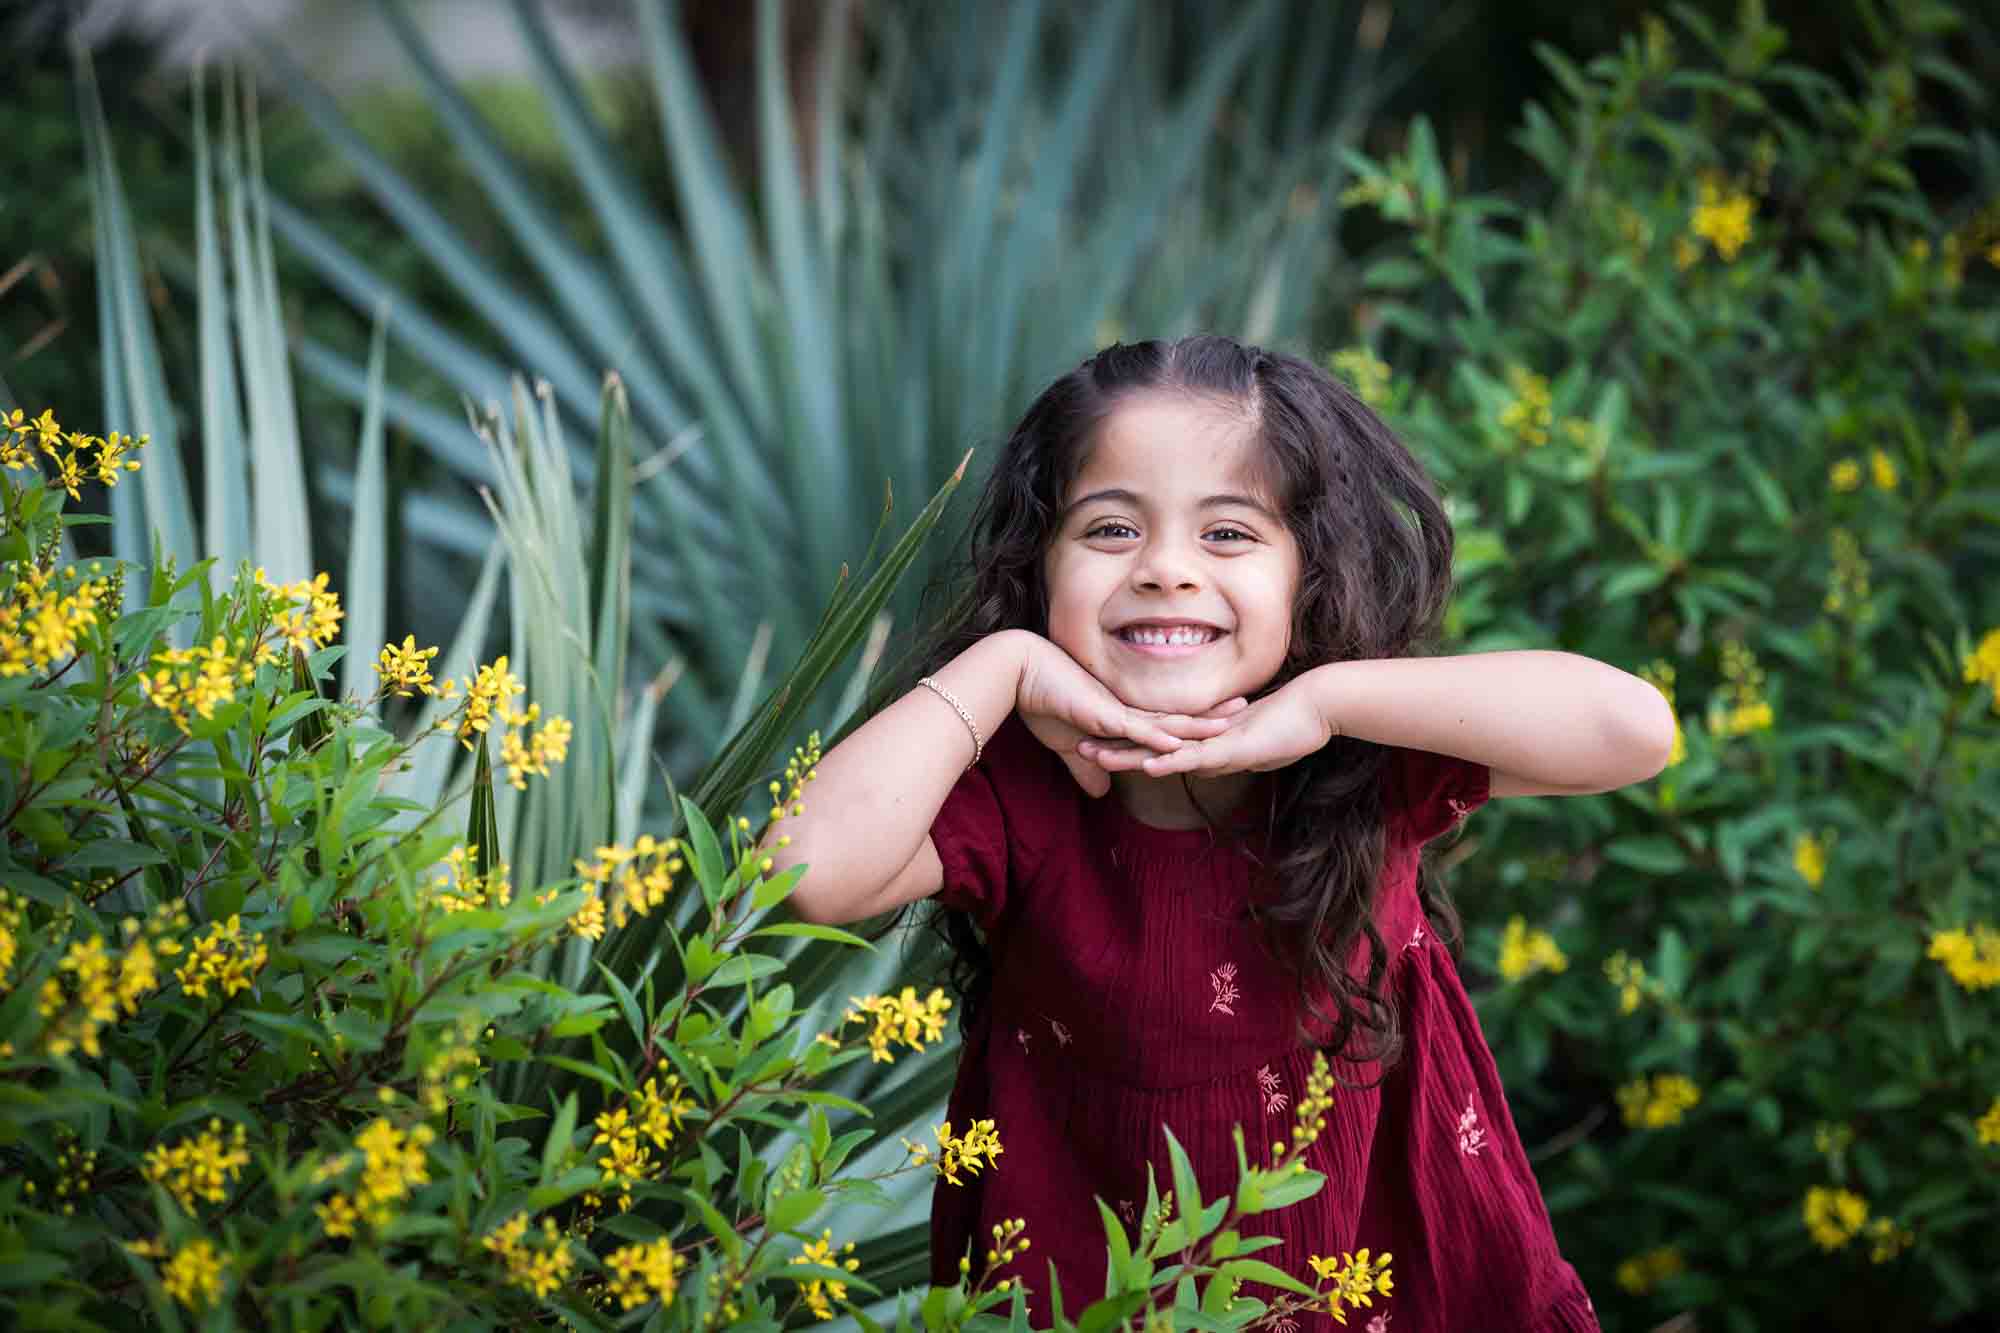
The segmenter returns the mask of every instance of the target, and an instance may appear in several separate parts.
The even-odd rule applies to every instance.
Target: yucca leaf
[[[955,489],[962,480],[970,454],[934,496],[864,584],[847,596],[837,589],[826,618],[794,668],[755,716],[740,729],[694,785],[694,799],[705,810],[732,810],[748,790],[782,736],[793,732],[804,709],[833,668],[849,655],[943,513]]]
[[[493,786],[493,780],[486,736],[477,735],[474,747],[474,764],[465,837],[466,845],[475,849],[471,857],[473,873],[483,879],[505,862],[501,849]]]
[[[383,411],[387,310],[379,308],[371,341],[367,390],[356,462],[346,578],[342,589],[346,614],[343,636],[351,649],[343,660],[343,695],[362,698],[373,692],[374,682],[370,654],[386,635],[388,510],[389,502],[385,477]]]
[[[600,135],[574,79],[557,54],[539,4],[531,0],[514,0],[515,16],[552,120],[619,265],[618,277],[677,378],[688,385],[701,416],[721,422],[721,429],[735,439],[749,436],[710,348],[710,336],[686,267],[670,234],[647,208],[639,191]],[[699,454],[689,457],[687,469],[704,487],[716,482],[716,459]],[[767,485],[762,488],[773,503],[775,492]]]
[[[294,751],[300,753],[309,752],[324,742],[332,733],[332,726],[325,709],[321,708],[305,714],[294,724],[291,735]],[[293,691],[309,691],[317,698],[324,698],[319,682],[304,652],[294,645],[289,656]]]
[[[389,330],[414,358],[429,366],[463,395],[477,403],[498,402],[505,394],[509,376],[507,366],[485,354],[427,314],[413,298],[382,279],[323,230],[279,197],[269,200],[271,224],[293,249],[358,310],[390,310]],[[426,407],[453,426],[458,447],[440,449],[427,430],[416,432],[461,476],[483,477],[484,453],[463,429],[462,417]],[[348,393],[356,402],[361,399],[358,370]],[[310,363],[303,351],[318,344],[307,338],[301,344],[302,363]],[[394,408],[398,396],[391,394],[390,403]]]
[[[317,571],[312,555],[312,535],[303,457],[282,306],[271,247],[263,181],[255,80],[246,78],[241,82],[245,173],[231,181],[236,165],[234,151],[225,151],[224,164],[237,274],[238,335],[246,365],[256,369],[246,380],[250,407],[254,539],[259,560],[281,580],[312,579]],[[230,105],[225,98],[225,129]]]
[[[596,366],[614,368],[624,377],[645,416],[670,431],[686,425],[689,414],[638,337],[624,293],[567,241],[557,219],[536,199],[536,191],[519,174],[496,139],[443,72],[399,0],[376,0],[376,8],[384,17],[457,151],[456,156],[477,176],[494,211],[543,278],[547,287],[587,346],[587,355]]]
[[[807,542],[802,553],[813,569],[832,570],[846,553],[832,543],[851,504],[849,468],[843,466],[845,428],[838,357],[839,339],[824,288],[817,230],[807,213],[802,166],[792,128],[794,99],[786,77],[782,0],[759,0],[756,14],[757,92],[766,242],[775,274],[784,342],[787,462],[793,470],[793,505]],[[821,135],[839,135],[839,118],[818,128]],[[836,182],[823,182],[822,189],[837,190]]]
[[[636,6],[678,198],[696,260],[694,271],[736,392],[745,404],[750,430],[766,436],[776,427],[775,395],[770,391],[763,354],[755,334],[754,308],[760,277],[750,243],[751,232],[701,93],[701,82],[681,38],[679,6],[676,0]]]
[[[151,559],[148,532],[183,570],[199,560],[199,548],[180,448],[177,419],[166,389],[159,348],[143,286],[136,243],[87,49],[79,39],[73,46],[86,149],[90,164],[94,218],[103,243],[99,255],[98,282],[107,293],[103,338],[117,349],[105,358],[107,379],[115,372],[121,381],[116,399],[107,394],[107,406],[123,409],[115,416],[108,414],[101,427],[150,436],[144,466],[135,478],[142,505],[134,505],[127,487],[112,488],[114,532],[132,533],[117,546],[117,556],[143,565]]]
[[[259,47],[298,108],[348,161],[373,196],[397,220],[407,237],[419,247],[512,349],[519,361],[550,381],[571,411],[587,416],[593,402],[596,377],[544,311],[482,259],[408,181],[367,144],[308,73],[278,43],[260,38]]]
[[[613,709],[622,702],[630,634],[632,565],[631,527],[634,496],[630,409],[617,376],[606,376],[601,403],[593,515],[584,572],[588,582],[593,634],[591,656],[601,693]],[[608,738],[610,716],[605,717]]]
[[[215,169],[209,148],[203,70],[198,63],[193,72],[194,129],[196,189],[197,318],[199,327],[204,498],[202,528],[204,548],[224,570],[234,570],[252,558],[251,508],[246,480],[247,464],[242,416],[214,190]]]

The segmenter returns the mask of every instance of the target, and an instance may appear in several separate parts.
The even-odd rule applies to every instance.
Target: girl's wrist
[[[931,674],[935,688],[918,687],[918,692],[934,696],[933,703],[954,727],[973,733],[966,739],[968,757],[988,745],[1013,710],[1032,645],[1025,641],[1036,637],[1023,631],[1009,630],[986,636]]]

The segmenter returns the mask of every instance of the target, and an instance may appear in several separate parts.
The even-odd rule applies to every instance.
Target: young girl
[[[961,1254],[980,1264],[997,1220],[1022,1217],[1033,1246],[1010,1265],[1045,1327],[1050,1262],[1071,1315],[1103,1292],[1106,1245],[1096,1198],[1135,1223],[1150,1164],[1169,1188],[1164,1125],[1190,1152],[1204,1199],[1234,1192],[1236,1124],[1253,1152],[1288,1134],[1316,1049],[1336,1059],[1333,1104],[1306,1160],[1328,1183],[1314,1198],[1255,1220],[1283,1243],[1256,1256],[1310,1281],[1308,1255],[1392,1251],[1394,1292],[1370,1309],[1389,1333],[1595,1329],[1590,1300],[1563,1259],[1449,946],[1456,914],[1420,873],[1419,851],[1493,796],[1597,793],[1656,774],[1669,752],[1675,723],[1658,690],[1591,659],[1545,651],[1414,657],[1436,630],[1448,598],[1453,538],[1434,489],[1413,457],[1355,395],[1309,363],[1214,336],[1107,348],[1052,385],[1029,407],[992,471],[972,533],[973,587],[923,679],[826,755],[785,857],[810,865],[793,902],[808,919],[842,923],[935,897],[975,973],[950,1121],[995,1120],[1005,1156],[962,1186],[939,1183],[931,1226],[935,1281],[955,1281]]]

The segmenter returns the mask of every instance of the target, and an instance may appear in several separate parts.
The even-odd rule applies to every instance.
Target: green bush
[[[65,496],[132,471],[145,440],[88,437],[14,411],[0,427],[0,991],[0,1312],[16,1327],[764,1327],[826,1319],[877,1289],[825,1222],[840,1203],[888,1204],[882,1180],[916,1170],[952,1181],[1001,1166],[999,1130],[986,1120],[864,1160],[869,1109],[827,1087],[844,1066],[888,1061],[943,1038],[950,1002],[940,990],[855,997],[843,1013],[800,1004],[780,947],[801,939],[867,949],[860,938],[828,926],[772,919],[802,872],[775,873],[762,845],[802,803],[819,753],[815,735],[768,786],[768,819],[710,818],[684,798],[678,834],[590,848],[561,880],[515,884],[501,852],[489,739],[511,787],[550,777],[569,758],[572,724],[528,702],[506,656],[442,680],[413,638],[378,651],[374,696],[337,703],[322,696],[344,613],[326,578],[276,585],[246,565],[227,589],[213,587],[209,561],[184,574],[65,564]],[[1313,1285],[1249,1256],[1274,1241],[1241,1233],[1248,1219],[1314,1194],[1325,1182],[1299,1160],[1334,1092],[1324,1060],[1296,1109],[1293,1139],[1252,1164],[1239,1133],[1239,1183],[1232,1196],[1205,1201],[1170,1135],[1171,1177],[1131,1234],[1105,1209],[1110,1288],[1059,1328],[1126,1326],[1150,1311],[1224,1330],[1309,1307],[1364,1308],[1391,1290],[1390,1255],[1315,1257]],[[1027,1327],[1024,1298],[1008,1281],[967,1280],[900,1300],[899,1328]],[[419,746],[459,741],[476,755],[462,834],[443,827],[461,793],[428,802],[397,798],[382,784]],[[559,949],[590,951],[645,917],[664,943],[624,977],[594,958],[577,986],[552,981]],[[372,708],[390,694],[433,696],[450,706],[406,742],[376,723]],[[992,1239],[1009,1260],[1033,1242],[1015,1223]]]
[[[1556,114],[1531,107],[1519,141],[1545,172],[1533,203],[1455,194],[1424,125],[1386,162],[1358,158],[1351,197],[1394,225],[1366,272],[1361,344],[1333,358],[1441,471],[1459,530],[1460,589],[1448,629],[1463,650],[1558,645],[1645,672],[1676,701],[1684,733],[1672,766],[1646,787],[1578,801],[1510,801],[1481,817],[1456,852],[1472,965],[1495,976],[1480,1005],[1566,1250],[1613,1327],[1693,1309],[1707,1328],[1930,1327],[2000,1305],[1990,1222],[2000,1208],[2000,905],[1995,892],[2000,750],[2000,596],[1986,575],[2000,555],[2000,223],[1993,144],[1917,118],[1917,90],[1983,102],[1945,54],[1956,20],[1945,6],[1898,6],[1844,81],[1784,61],[1784,36],[1751,4],[1727,33],[1685,13],[1678,33],[1657,21],[1585,69],[1548,55],[1567,97]],[[1918,186],[1958,174],[1985,192],[1943,217]]]

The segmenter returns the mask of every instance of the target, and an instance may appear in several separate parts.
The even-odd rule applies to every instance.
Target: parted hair
[[[1107,419],[1125,399],[1144,393],[1184,393],[1243,413],[1258,443],[1262,481],[1300,547],[1301,571],[1287,658],[1263,694],[1326,662],[1410,656],[1432,646],[1450,593],[1453,537],[1435,486],[1419,463],[1377,415],[1338,379],[1308,361],[1216,335],[1108,346],[1047,386],[1013,428],[977,499],[952,605],[933,627],[908,679],[935,670],[986,635],[1013,627],[1048,632],[1044,557],[1057,533],[1065,495]],[[1386,851],[1382,780],[1389,749],[1339,736],[1320,751],[1270,775],[1261,867],[1267,890],[1249,904],[1268,950],[1297,982],[1301,1026],[1317,1020],[1327,1047],[1352,1059],[1392,1062],[1401,1048],[1397,1015],[1383,992],[1389,953],[1372,922]],[[931,921],[951,946],[963,1024],[974,1023],[990,988],[990,959],[968,915],[938,906]],[[1433,929],[1456,947],[1460,925],[1448,896],[1425,869],[1418,890]],[[1343,964],[1365,938],[1368,964],[1359,978]]]

